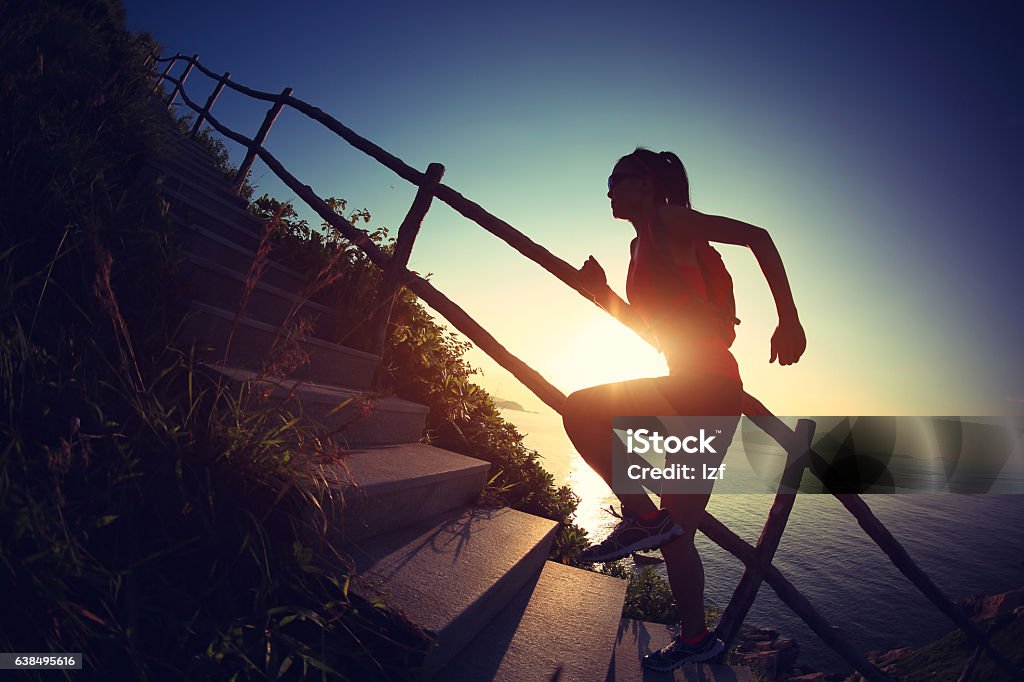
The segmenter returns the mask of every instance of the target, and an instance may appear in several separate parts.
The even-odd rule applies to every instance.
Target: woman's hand
[[[606,274],[595,258],[591,255],[583,265],[579,271],[579,282],[582,287],[588,291],[595,294],[602,288],[607,286]]]
[[[771,339],[771,354],[770,363],[778,358],[780,365],[786,366],[797,362],[806,349],[806,337],[802,327],[797,317],[781,320]]]

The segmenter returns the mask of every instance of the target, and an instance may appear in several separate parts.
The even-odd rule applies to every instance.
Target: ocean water
[[[920,645],[942,636],[956,627],[901,574],[840,503],[829,495],[799,494],[774,563],[832,625],[860,651],[883,650],[904,645]],[[950,599],[981,593],[995,593],[1024,586],[1024,495],[897,494],[864,496],[864,500],[935,584]],[[517,426],[528,446],[538,451],[558,483],[570,485],[581,498],[576,520],[595,540],[603,537],[617,520],[601,509],[618,502],[603,481],[587,467],[565,436],[560,417],[553,412],[535,413],[505,410],[502,415]],[[775,594],[769,586],[763,583],[746,621],[748,625],[769,627],[796,637],[801,646],[800,662],[826,670],[843,671],[850,669]],[[755,545],[774,497],[770,494],[719,494],[712,497],[708,510],[747,542]],[[742,563],[699,533],[696,540],[706,569],[706,602],[725,607],[742,574]],[[744,458],[734,444],[725,460],[729,467],[741,467]]]

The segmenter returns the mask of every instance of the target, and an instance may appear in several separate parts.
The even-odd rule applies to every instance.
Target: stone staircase
[[[396,397],[376,397],[369,391],[380,357],[331,342],[340,335],[328,306],[298,298],[307,281],[298,273],[270,260],[240,318],[236,316],[247,275],[259,244],[262,225],[248,213],[203,149],[186,137],[173,136],[169,152],[149,165],[159,176],[172,219],[185,234],[184,278],[191,307],[183,332],[183,341],[195,341],[199,357],[231,383],[256,388],[330,427],[343,428],[349,453],[327,479],[343,500],[340,525],[334,534],[355,562],[368,596],[378,593],[437,639],[423,663],[420,679],[450,682],[477,680],[639,680],[682,679],[749,680],[726,668],[702,666],[667,675],[643,674],[639,662],[644,653],[661,645],[662,626],[621,620],[625,581],[547,561],[557,523],[509,509],[484,509],[473,505],[488,478],[488,463],[420,443],[428,408]],[[296,308],[313,323],[300,342],[310,362],[287,378],[258,376],[284,320]]]

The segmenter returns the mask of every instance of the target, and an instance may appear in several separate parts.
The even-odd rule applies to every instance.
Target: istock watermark
[[[735,417],[621,417],[613,420],[613,490],[620,494],[637,493],[644,487],[659,494],[708,494],[716,482],[725,480],[726,466],[723,460],[736,431],[739,419]]]
[[[767,422],[737,417],[646,416],[613,418],[613,490],[620,495],[648,490],[657,494],[762,493],[788,492],[881,494],[902,493],[1024,493],[1024,417],[907,417],[849,416],[783,417],[771,423],[771,435],[763,427]]]

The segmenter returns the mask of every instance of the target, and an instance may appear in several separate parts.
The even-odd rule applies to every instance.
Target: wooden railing
[[[197,56],[177,56],[153,59],[152,63],[167,62],[167,66],[157,78],[155,92],[167,81],[175,85],[166,102],[170,108],[179,96],[184,104],[199,115],[190,133],[196,135],[204,123],[246,149],[246,156],[232,184],[240,189],[258,156],[290,189],[344,237],[361,248],[385,274],[371,334],[378,350],[383,347],[391,303],[402,285],[411,290],[559,414],[566,396],[531,367],[508,351],[469,314],[424,279],[406,269],[413,242],[433,198],[437,198],[499,238],[653,344],[653,338],[632,308],[606,285],[596,292],[588,291],[580,281],[578,270],[477,204],[440,182],[445,168],[433,163],[422,173],[350,129],[325,112],[293,96],[291,87],[277,94],[258,91],[231,81],[229,73],[217,74],[200,64]],[[755,398],[744,393],[742,412],[787,451],[787,465],[757,545],[748,544],[707,511],[698,527],[709,538],[744,563],[745,570],[717,628],[726,645],[733,643],[763,581],[827,644],[868,680],[888,680],[841,636],[772,562],[784,532],[804,471],[825,472],[828,463],[811,447],[815,423],[802,419],[793,431]],[[286,106],[317,122],[418,188],[415,200],[399,230],[393,256],[386,254],[368,235],[332,210],[327,203],[289,172],[263,145],[275,120]],[[983,650],[1014,679],[1024,679],[1024,674],[993,646],[989,638],[940,591],[858,495],[835,492],[834,495],[903,574],[964,633],[976,652],[967,668],[971,668]],[[224,87],[272,104],[255,138],[250,139],[232,130],[213,117],[210,111]],[[194,67],[216,83],[202,108],[187,96],[183,84]],[[178,61],[186,65],[177,79],[169,74]]]

